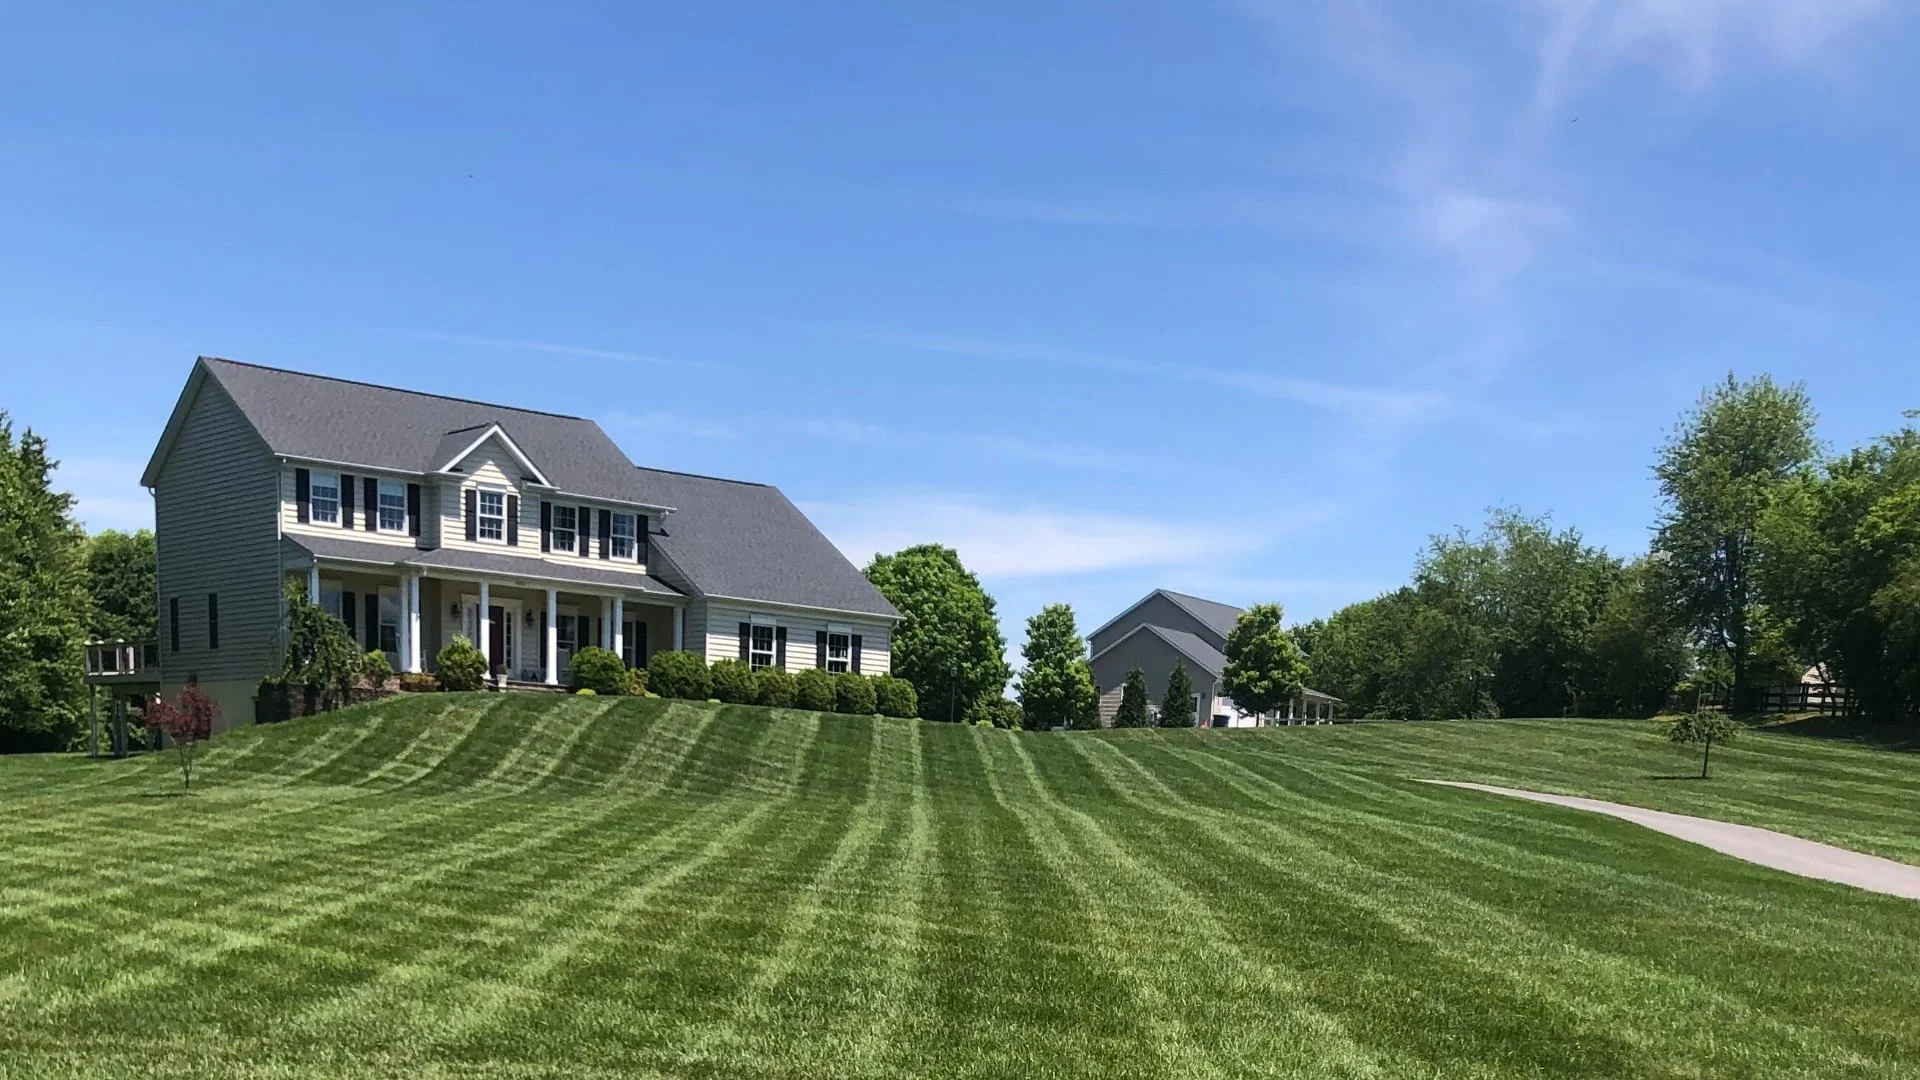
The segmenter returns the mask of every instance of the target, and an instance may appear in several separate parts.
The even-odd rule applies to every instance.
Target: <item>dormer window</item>
[[[311,520],[317,523],[338,524],[340,511],[340,483],[338,474],[314,472],[311,476],[309,494]]]
[[[478,492],[477,509],[477,531],[479,538],[485,540],[500,541],[504,539],[505,529],[505,498],[503,492],[482,490]]]
[[[555,505],[552,510],[551,547],[553,551],[571,553],[575,551],[578,520],[578,508],[570,505]]]

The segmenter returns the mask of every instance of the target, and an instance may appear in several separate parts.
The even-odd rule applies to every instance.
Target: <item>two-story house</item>
[[[1199,726],[1241,727],[1333,718],[1340,699],[1316,690],[1306,689],[1272,715],[1251,714],[1237,706],[1224,692],[1222,677],[1226,663],[1226,641],[1243,611],[1237,607],[1158,588],[1088,635],[1091,671],[1100,694],[1100,722],[1109,725],[1118,709],[1125,676],[1132,667],[1140,666],[1148,684],[1150,700],[1156,705],[1175,664],[1185,666],[1195,691],[1196,722]]]
[[[475,642],[504,680],[553,685],[564,681],[574,651],[598,644],[638,667],[657,649],[689,649],[711,659],[743,658],[753,665],[884,674],[897,611],[776,487],[638,467],[590,420],[204,357],[196,362],[142,479],[156,501],[161,692],[193,682],[220,702],[226,727],[251,721],[258,682],[278,669],[284,650],[284,587],[291,580],[340,619],[366,649],[383,651],[398,672],[432,671],[438,649],[460,634]]]

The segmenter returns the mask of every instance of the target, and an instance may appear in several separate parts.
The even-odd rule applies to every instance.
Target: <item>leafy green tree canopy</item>
[[[1712,747],[1716,742],[1723,743],[1732,741],[1742,729],[1740,724],[1721,711],[1695,711],[1682,716],[1668,728],[1667,736],[1670,742],[1681,745],[1701,745],[1703,749],[1700,778],[1709,778],[1709,760]]]
[[[1227,638],[1225,653],[1227,660],[1222,679],[1227,696],[1241,709],[1258,714],[1271,714],[1298,695],[1304,687],[1309,671],[1293,639],[1282,626],[1283,612],[1279,604],[1257,604],[1242,613]]]
[[[1082,730],[1098,726],[1098,697],[1088,664],[1086,646],[1077,629],[1071,606],[1064,604],[1049,605],[1027,622],[1027,641],[1022,651],[1026,666],[1019,680],[1019,696],[1025,724],[1031,729],[1044,730],[1059,726]]]
[[[1011,674],[1005,659],[1006,641],[1000,630],[994,602],[952,548],[924,543],[890,555],[877,555],[865,570],[868,579],[904,616],[891,637],[893,674],[908,680],[915,688],[920,717],[938,720],[963,719],[982,703],[1002,695]]]
[[[1759,592],[1761,524],[1795,481],[1806,477],[1817,452],[1812,405],[1801,384],[1779,385],[1766,375],[1744,383],[1731,376],[1706,392],[1660,451],[1655,471],[1665,505],[1652,546],[1669,576],[1670,590],[1702,647],[1725,654],[1731,670],[1733,706],[1741,712],[1753,707],[1769,673],[1755,663],[1756,646],[1764,641],[1766,615]]]
[[[99,640],[151,641],[156,637],[157,581],[157,560],[154,533],[145,529],[129,533],[107,530],[90,537],[87,546],[87,568],[92,607],[89,634]]]

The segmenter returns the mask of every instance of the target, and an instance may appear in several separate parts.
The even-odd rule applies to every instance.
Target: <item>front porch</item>
[[[488,659],[491,675],[499,682],[558,687],[569,682],[572,658],[579,650],[593,645],[616,652],[630,668],[644,667],[652,652],[681,646],[684,630],[684,602],[677,594],[668,596],[646,588],[651,579],[639,579],[631,589],[610,574],[593,583],[540,579],[544,565],[526,566],[524,574],[410,566],[404,562],[381,565],[315,554],[291,578],[303,580],[309,598],[340,620],[364,650],[383,652],[396,672],[434,672],[437,653],[457,636],[468,637]]]

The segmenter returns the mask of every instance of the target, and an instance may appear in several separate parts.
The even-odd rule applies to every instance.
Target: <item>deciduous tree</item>
[[[1027,640],[1023,649],[1025,668],[1019,680],[1019,699],[1026,727],[1044,731],[1056,727],[1087,729],[1098,726],[1098,695],[1090,673],[1085,642],[1078,634],[1072,609],[1066,604],[1051,604],[1027,621]]]
[[[155,638],[157,601],[155,536],[149,529],[129,533],[107,530],[89,537],[86,551],[87,573],[92,606],[89,634],[98,640],[149,641]]]
[[[190,792],[192,775],[199,744],[211,736],[214,724],[219,714],[218,706],[195,686],[187,685],[172,701],[162,700],[149,704],[144,716],[148,727],[162,734],[175,751],[183,781],[183,793]]]
[[[1005,658],[1006,642],[999,628],[994,602],[952,548],[923,543],[890,555],[876,556],[864,573],[904,617],[891,633],[892,672],[914,684],[921,717],[934,720],[961,719],[973,713],[980,704],[1003,694],[1010,674]]]
[[[1669,727],[1667,735],[1670,742],[1681,745],[1700,745],[1703,749],[1700,778],[1708,779],[1711,748],[1716,742],[1725,743],[1734,740],[1742,726],[1724,713],[1715,711],[1695,711],[1682,716]]]
[[[1754,650],[1762,635],[1765,614],[1758,588],[1762,557],[1759,535],[1762,523],[1794,482],[1806,477],[1817,452],[1812,405],[1800,384],[1777,385],[1768,375],[1743,383],[1730,374],[1726,381],[1708,390],[1661,450],[1655,470],[1665,505],[1652,546],[1670,576],[1671,590],[1701,646],[1725,654],[1732,673],[1731,700],[1737,712],[1756,706],[1763,683]]]
[[[1279,604],[1257,604],[1242,613],[1227,637],[1225,653],[1227,660],[1222,676],[1225,692],[1239,708],[1257,714],[1271,714],[1299,694],[1309,673],[1296,645],[1282,626],[1283,612]]]

